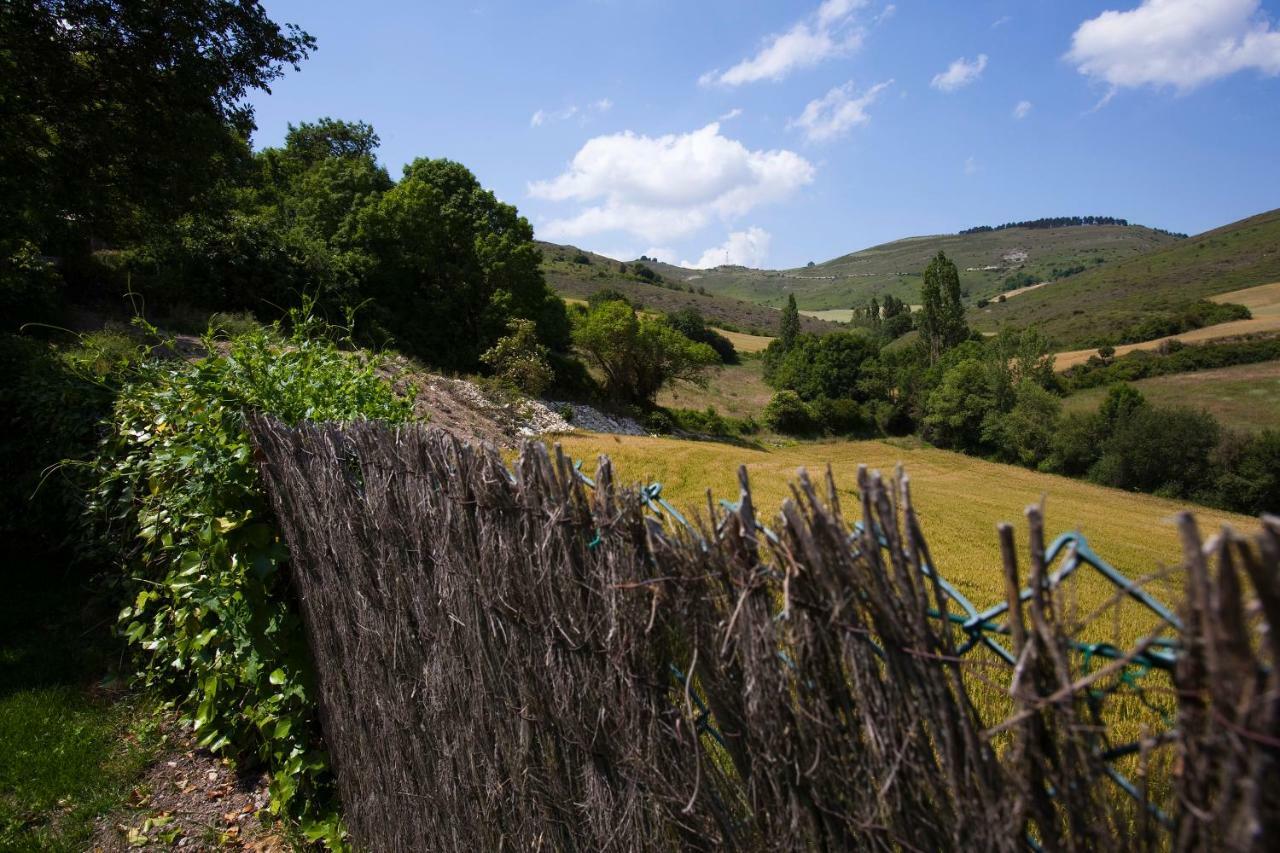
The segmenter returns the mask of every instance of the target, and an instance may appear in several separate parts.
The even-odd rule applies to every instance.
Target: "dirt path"
[[[1190,344],[1280,330],[1280,281],[1210,297],[1213,302],[1242,304],[1249,308],[1253,316],[1249,319],[1218,324],[1171,336],[1115,347],[1115,355],[1119,356],[1133,351],[1158,349],[1164,343],[1175,340]],[[1095,348],[1063,352],[1056,354],[1055,370],[1060,372],[1085,362],[1099,351]]]

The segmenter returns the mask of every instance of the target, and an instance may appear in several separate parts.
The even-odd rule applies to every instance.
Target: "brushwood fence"
[[[1005,601],[981,611],[937,572],[910,498],[909,480],[860,470],[850,525],[829,471],[822,492],[801,473],[772,530],[758,520],[744,470],[738,503],[708,505],[691,523],[662,502],[657,488],[624,488],[604,457],[590,479],[558,451],[530,442],[509,469],[493,448],[476,448],[424,427],[306,425],[296,429],[251,416],[261,470],[291,551],[293,576],[319,677],[321,716],[353,841],[365,850],[631,850],[1262,849],[1280,837],[1280,635],[1280,521],[1268,518],[1253,538],[1223,530],[1205,544],[1190,516],[1179,518],[1186,561],[1169,584],[1184,599],[1176,614],[1109,566],[1075,535],[1046,544],[1039,510],[1028,509],[1029,553],[1021,568],[1011,526],[999,527]],[[1126,646],[1082,641],[1087,626],[1064,601],[1068,577],[1100,572],[1123,602],[1151,616],[1157,628]]]

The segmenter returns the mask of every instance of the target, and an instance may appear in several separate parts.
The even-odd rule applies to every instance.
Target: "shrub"
[[[707,326],[703,317],[696,309],[686,308],[668,314],[665,318],[666,324],[693,341],[706,344],[715,350],[723,364],[737,364],[741,361],[732,342],[715,330]]]
[[[195,363],[152,360],[141,365],[117,398],[93,472],[97,478],[87,516],[122,557],[128,603],[119,614],[122,633],[135,650],[140,680],[173,692],[200,745],[213,750],[253,751],[271,771],[272,809],[297,818],[308,837],[338,843],[340,835],[328,762],[320,741],[313,676],[300,621],[291,599],[283,569],[287,555],[261,487],[242,413],[248,409],[262,410],[293,424],[304,419],[347,421],[369,417],[400,422],[410,418],[413,406],[376,375],[378,363],[341,350],[315,322],[296,317],[295,331],[285,346],[276,346],[265,329],[234,337],[226,353]]]
[[[844,398],[833,399],[820,396],[809,405],[817,426],[825,433],[838,436],[847,436],[867,433],[872,421],[865,408],[855,400]]]
[[[776,393],[764,409],[762,417],[767,427],[776,432],[791,435],[805,435],[813,432],[816,426],[813,413],[807,404],[794,391],[783,390]]]
[[[532,320],[515,319],[510,322],[508,327],[510,334],[498,340],[494,347],[482,354],[481,361],[492,369],[496,378],[504,384],[530,396],[539,396],[553,381],[554,375],[548,360],[548,349],[539,343],[536,325]]]
[[[25,322],[48,322],[54,320],[61,309],[63,288],[62,278],[53,265],[41,257],[33,244],[22,242],[7,252],[7,256],[0,256],[0,328],[0,332],[14,332]],[[0,253],[6,252],[5,247],[0,243]]]

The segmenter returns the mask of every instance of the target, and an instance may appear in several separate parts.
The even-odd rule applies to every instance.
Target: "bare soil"
[[[158,760],[131,794],[128,807],[98,820],[91,848],[96,853],[123,853],[127,851],[187,850],[192,851],[233,850],[283,853],[291,849],[282,825],[269,813],[268,777],[262,771],[238,772],[227,761],[194,746],[190,734],[174,734],[179,747]]]

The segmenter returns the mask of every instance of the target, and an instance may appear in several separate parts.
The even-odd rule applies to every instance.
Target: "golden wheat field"
[[[1148,574],[1162,564],[1179,563],[1180,547],[1172,517],[1186,505],[1148,495],[1124,492],[1066,478],[989,462],[938,449],[877,441],[810,443],[767,449],[661,438],[582,434],[555,439],[590,472],[599,454],[610,455],[621,482],[662,482],[664,496],[679,509],[705,515],[705,490],[710,488],[715,498],[737,499],[736,471],[739,464],[747,465],[756,505],[763,519],[775,515],[799,467],[806,467],[817,480],[830,463],[848,516],[852,516],[858,464],[889,472],[901,461],[910,477],[914,501],[940,573],[980,605],[999,601],[1003,591],[996,523],[1013,521],[1021,553],[1026,547],[1025,507],[1046,496],[1046,523],[1048,536],[1079,529],[1097,553],[1132,578]],[[1253,518],[1202,508],[1192,508],[1206,536],[1223,523],[1247,531],[1257,529]],[[1084,599],[1097,600],[1110,592],[1101,584]]]
[[[1025,507],[1045,498],[1047,536],[1079,529],[1095,552],[1134,580],[1181,561],[1174,516],[1187,505],[1149,495],[1135,494],[904,442],[872,441],[805,443],[765,449],[651,437],[629,437],[583,433],[554,439],[590,473],[599,454],[610,455],[621,483],[663,483],[663,496],[691,517],[706,514],[706,488],[717,498],[737,499],[737,467],[746,464],[760,517],[773,518],[802,465],[818,482],[830,463],[847,521],[856,519],[856,474],[859,463],[889,473],[901,462],[909,475],[913,499],[939,572],[981,609],[1003,601],[1003,578],[995,526],[1001,520],[1014,522],[1023,584],[1028,574]],[[1084,568],[1057,590],[1056,604],[1076,641],[1128,648],[1160,626],[1159,618],[1116,593],[1116,587]],[[1168,676],[1154,671],[1135,679],[1141,695],[1114,674],[1096,685],[1121,688],[1102,708],[1098,722],[1108,730],[1113,743],[1125,743],[1167,728],[1174,709]],[[1008,691],[1011,669],[981,649],[966,656],[965,680],[971,700],[987,725],[1005,719],[1013,710]],[[1171,807],[1172,750],[1160,749],[1150,754],[1144,777],[1153,803]],[[1252,532],[1257,522],[1244,516],[1192,507],[1204,537],[1226,524]],[[1146,586],[1156,598],[1171,606],[1178,605],[1180,582],[1175,571],[1167,580]],[[1137,756],[1118,760],[1113,766],[1133,779],[1144,778],[1143,766]],[[1107,797],[1134,806],[1118,788],[1108,788]],[[1089,671],[1088,659],[1076,658],[1077,674]],[[1002,735],[993,740],[999,750],[1008,744]]]

